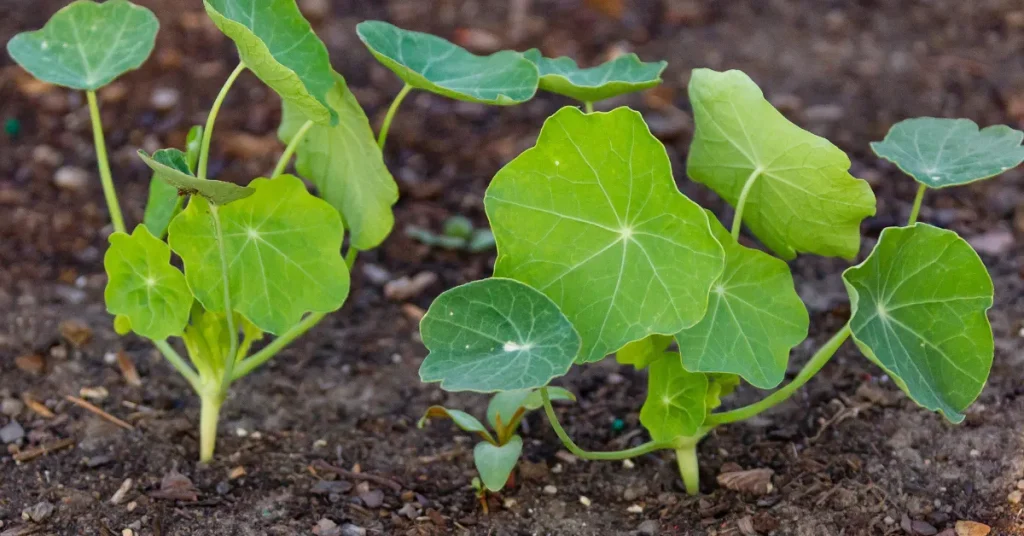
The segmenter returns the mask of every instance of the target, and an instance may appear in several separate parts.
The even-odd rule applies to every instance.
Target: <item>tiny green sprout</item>
[[[458,215],[452,217],[445,221],[442,233],[438,234],[418,226],[407,226],[406,235],[428,246],[454,250],[459,250],[474,253],[493,250],[495,243],[493,233],[487,228],[475,228],[470,220],[464,216]]]
[[[580,68],[575,61],[568,57],[552,58],[543,57],[539,50],[532,49],[524,53],[525,57],[537,65],[540,76],[539,86],[542,90],[562,95],[583,102],[589,111],[592,111],[593,103],[626,94],[654,87],[662,82],[661,76],[668,63],[663,61],[646,63],[641,61],[636,54],[624,54],[592,68]]]

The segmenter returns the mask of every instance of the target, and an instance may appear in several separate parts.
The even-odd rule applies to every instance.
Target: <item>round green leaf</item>
[[[725,249],[725,271],[712,288],[707,314],[698,324],[676,335],[684,367],[691,372],[730,373],[739,375],[757,388],[774,389],[784,378],[790,350],[807,337],[810,316],[796,291],[791,273],[786,263],[766,253],[741,246],[713,215],[709,215],[714,235]]]
[[[154,47],[159,24],[155,16],[150,10],[123,0],[111,0],[101,3],[84,0],[78,0],[56,12],[41,30],[18,34],[7,43],[7,50],[12,58],[35,77],[46,82],[75,89],[94,91],[106,85],[127,71],[136,69],[147,59]]]
[[[673,341],[673,337],[665,335],[652,335],[643,339],[629,343],[616,352],[616,359],[620,364],[633,366],[638,370],[642,370],[648,366],[654,361],[663,357],[666,351]]]
[[[201,196],[210,202],[217,205],[225,205],[254,194],[252,188],[239,186],[235,184],[222,181],[199,179],[193,175],[188,164],[187,155],[178,149],[162,149],[155,152],[151,157],[141,150],[137,151],[139,156],[154,172],[156,177],[175,188],[179,195],[186,194]]]
[[[330,205],[307,192],[301,180],[291,175],[283,175],[273,179],[258,178],[249,183],[254,194],[239,201],[219,207],[209,205],[204,198],[193,198],[186,209],[172,221],[169,233],[170,246],[183,260],[189,285],[206,310],[224,311],[224,280],[228,281],[231,302],[235,310],[263,331],[280,334],[299,321],[306,312],[331,312],[341,307],[349,291],[349,273],[340,252],[344,228],[337,212]],[[221,244],[227,266],[227,273],[222,269]],[[216,224],[217,217],[220,222],[220,234]]]
[[[538,69],[521,54],[513,51],[503,51],[487,56],[478,56],[444,39],[433,35],[405,30],[381,21],[366,21],[357,25],[357,32],[361,40],[378,60],[410,86],[459,100],[493,105],[514,105],[530,100],[536,92],[538,85]]]
[[[539,390],[531,389],[516,390],[500,392],[494,395],[487,408],[487,420],[493,428],[498,429],[497,418],[501,416],[502,423],[506,426],[510,424],[514,416],[521,408],[527,411],[533,411],[543,406],[543,401]],[[560,400],[576,401],[576,397],[568,390],[558,387],[548,387],[549,397],[551,401]]]
[[[760,89],[745,73],[733,70],[722,73],[707,69],[695,69],[690,80],[689,93],[694,112],[696,129],[688,160],[688,173],[693,179],[706,185],[736,207],[747,182],[753,179],[744,206],[743,221],[760,240],[784,259],[792,259],[800,252],[853,259],[859,251],[861,220],[875,213],[875,199],[869,185],[849,174],[850,161],[846,154],[825,139],[812,134],[791,123],[764,98]]]
[[[562,57],[553,59],[543,57],[538,49],[531,49],[523,55],[536,65],[540,74],[540,89],[572,98],[584,102],[595,102],[657,86],[662,82],[661,75],[668,64],[664,61],[645,63],[635,54],[626,54],[592,68],[580,68],[572,58]]]
[[[505,445],[497,446],[487,442],[479,442],[474,449],[474,463],[485,486],[491,491],[499,491],[504,487],[522,452],[522,438],[514,434]]]
[[[301,110],[306,117],[320,124],[335,123],[338,116],[329,103],[327,95],[335,85],[335,77],[326,47],[313,31],[293,0],[204,0],[206,11],[218,28],[235,42],[242,60],[249,69],[283,99]]]
[[[706,213],[677,190],[666,151],[648,129],[639,113],[623,107],[607,113],[586,114],[567,106],[546,121],[536,145],[502,168],[486,191],[485,206],[498,246],[495,276],[514,278],[543,292],[554,301],[579,332],[584,343],[579,362],[594,362],[632,342],[653,334],[671,335],[698,322],[705,315],[710,287],[723,270],[723,250],[711,234]]]
[[[649,367],[648,386],[648,393],[640,414],[640,421],[655,441],[669,441],[678,437],[695,435],[704,421],[707,413],[706,407],[709,381],[706,374],[689,372],[683,368],[679,354],[672,352],[653,362]]]
[[[509,279],[491,278],[462,285],[440,295],[432,304],[421,322],[421,338],[430,352],[421,365],[420,376],[423,382],[440,382],[443,389],[450,391],[465,391],[490,392],[543,387],[552,379],[565,374],[569,369],[580,348],[579,335],[553,302],[542,294],[523,284]]]
[[[154,237],[144,225],[138,225],[131,235],[117,232],[110,236],[110,245],[104,257],[104,264],[108,277],[104,295],[108,311],[116,316],[115,323],[122,332],[129,328],[142,336],[159,341],[175,335],[181,335],[187,323],[193,299],[184,275],[170,263],[171,250],[166,243]]]
[[[970,246],[954,232],[918,223],[908,228],[885,228],[875,249],[863,263],[847,270],[843,277],[850,296],[853,315],[850,324],[854,340],[865,355],[885,370],[914,401],[928,409],[939,411],[955,423],[965,418],[961,413],[980,393],[987,379],[992,362],[994,349],[993,335],[986,313],[993,303],[993,283],[982,261]]]
[[[882,142],[872,142],[871,146],[876,155],[896,164],[902,171],[927,187],[940,188],[960,185],[996,176],[1017,166],[1024,162],[1024,149],[1021,145],[1024,133],[1003,125],[991,126],[981,130],[972,120],[923,117],[904,120],[893,126]]]

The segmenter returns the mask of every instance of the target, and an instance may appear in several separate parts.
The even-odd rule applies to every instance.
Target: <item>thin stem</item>
[[[734,218],[732,224],[731,234],[735,240],[739,239],[742,226],[742,218],[747,198],[754,184],[763,171],[761,168],[756,168],[751,174],[746,181],[737,202]]]
[[[411,85],[406,84],[393,101],[386,115],[378,137],[378,144],[381,149],[384,148],[391,124],[398,109],[402,102],[413,88]]]
[[[203,134],[202,142],[197,170],[197,178],[206,180],[207,176],[207,171],[210,147],[215,121],[228,92],[238,77],[246,68],[243,62],[239,64],[230,75],[218,94],[210,111]]]
[[[696,444],[678,449],[675,451],[679,472],[684,482],[687,493],[692,496],[699,495],[699,463],[697,455]]]
[[[345,260],[347,267],[350,271],[356,262],[359,251],[354,247],[350,245],[345,255]]]
[[[232,380],[234,366],[237,360],[238,346],[238,333],[234,318],[228,274],[229,269],[226,250],[224,244],[223,232],[219,214],[219,207],[211,204],[209,208],[214,225],[221,263],[224,306],[229,340],[229,350],[226,356],[220,388],[222,392],[226,393]]]
[[[214,394],[201,394],[200,437],[200,461],[204,463],[212,461],[214,455],[215,449],[220,410],[223,402],[223,398],[219,392]]]
[[[109,164],[100,114],[95,91],[86,91],[87,99],[93,130],[94,144],[101,181],[108,209],[115,232],[127,232],[117,195],[113,182]]]
[[[280,158],[271,176],[273,178],[283,174],[291,158],[299,145],[306,135],[310,128],[314,125],[313,121],[307,120],[293,137],[287,146],[284,152]]]
[[[912,225],[917,222],[917,221],[925,194],[927,190],[927,185],[921,184],[918,189],[910,216],[909,217],[907,225]]]
[[[173,367],[184,377],[197,392],[199,390],[200,382],[200,377],[192,367],[185,361],[183,357],[174,350],[166,340],[152,341],[156,347]]]
[[[326,313],[311,313],[283,334],[275,339],[255,354],[239,362],[232,375],[231,380],[237,380],[247,375],[271,358],[295,339],[305,333],[325,317]]]
[[[726,412],[710,414],[707,418],[704,425],[715,426],[745,420],[773,407],[786,400],[791,396],[823,367],[852,333],[848,322],[844,327],[825,343],[809,360],[794,379],[790,383],[758,402],[747,406]]]
[[[585,112],[589,114],[594,112],[594,107],[593,102],[586,101],[585,103],[584,101],[584,106]]]

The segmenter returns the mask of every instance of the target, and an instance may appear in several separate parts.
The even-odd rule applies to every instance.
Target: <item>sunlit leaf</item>
[[[616,352],[616,359],[620,364],[627,365],[633,365],[637,370],[641,370],[647,367],[652,362],[663,357],[666,351],[673,341],[673,337],[666,335],[652,335],[643,339],[629,343]]]
[[[145,209],[143,222],[155,237],[160,238],[164,236],[170,222],[181,210],[183,202],[183,197],[179,195],[179,190],[166,181],[159,179],[155,173],[150,181],[149,193]],[[188,168],[177,170],[190,175],[194,175],[200,149],[203,127],[195,126],[188,132],[184,161]],[[175,166],[179,165],[182,161],[175,158],[167,162]]]
[[[520,408],[528,412],[541,408],[544,404],[539,390],[529,389],[516,390],[500,392],[493,396],[487,408],[487,419],[490,425],[496,429],[499,415],[503,424],[507,426]],[[549,398],[553,401],[558,400],[576,401],[576,396],[564,388],[556,387],[548,387]]]
[[[635,54],[626,54],[591,68],[581,68],[570,57],[544,58],[538,49],[532,49],[524,53],[525,57],[537,65],[540,75],[540,89],[546,91],[562,95],[584,102],[595,102],[657,86],[662,82],[661,75],[668,63],[663,61],[645,63]]]
[[[215,205],[225,205],[245,198],[253,194],[253,188],[239,186],[235,184],[221,181],[200,179],[191,174],[187,161],[187,155],[178,149],[161,149],[150,156],[140,149],[137,154],[154,172],[158,178],[177,189],[179,194],[199,195]]]
[[[640,421],[655,441],[668,441],[677,437],[695,435],[705,419],[707,411],[706,407],[708,387],[707,375],[700,373],[692,373],[685,370],[677,353],[672,352],[651,363],[649,369],[647,397],[641,410]]]
[[[474,449],[474,463],[486,488],[491,491],[499,491],[504,487],[522,452],[522,438],[514,434],[507,443],[501,446],[497,446],[487,442],[479,442]]]

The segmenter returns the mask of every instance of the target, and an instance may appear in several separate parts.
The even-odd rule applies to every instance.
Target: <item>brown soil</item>
[[[224,409],[216,463],[197,466],[197,399],[144,340],[115,337],[102,302],[102,254],[109,231],[81,95],[36,85],[4,56],[0,61],[0,119],[20,121],[20,135],[0,138],[0,400],[34,399],[56,414],[46,419],[28,408],[0,417],[0,427],[16,419],[27,432],[21,451],[71,438],[73,446],[21,463],[0,455],[0,534],[120,534],[127,527],[142,535],[310,534],[320,519],[365,527],[369,534],[640,534],[777,534],[781,535],[932,534],[965,519],[991,524],[995,534],[1024,534],[1024,513],[1007,499],[1023,476],[1022,248],[1016,242],[985,259],[996,282],[996,359],[989,385],[960,427],[918,408],[849,345],[794,400],[750,422],[721,428],[701,444],[702,496],[685,496],[670,456],[651,455],[623,464],[575,461],[566,456],[539,413],[525,420],[526,454],[516,485],[491,502],[492,515],[483,515],[467,485],[473,475],[470,439],[442,422],[418,431],[414,423],[430,403],[483,412],[485,397],[448,394],[418,381],[416,369],[424,354],[409,307],[387,301],[365,270],[372,265],[398,276],[433,270],[440,280],[410,303],[423,309],[443,289],[488,275],[493,257],[431,250],[403,236],[407,224],[435,227],[456,212],[485,224],[481,200],[488,180],[502,164],[532,143],[544,118],[567,102],[547,96],[511,109],[484,108],[418,93],[403,107],[389,143],[388,160],[401,187],[397,230],[383,247],[360,258],[349,303],[266,367],[236,385]],[[865,224],[865,253],[883,227],[906,217],[914,186],[867,150],[895,120],[914,115],[963,116],[983,124],[1024,122],[1024,7],[1016,0],[864,0],[859,2],[632,0],[621,22],[599,15],[576,0],[534,0],[524,24],[515,23],[514,2],[491,0],[302,0],[304,7],[331,9],[316,22],[338,68],[377,121],[400,83],[376,64],[354,36],[354,23],[371,17],[478,43],[488,35],[520,50],[532,46],[594,62],[615,47],[671,61],[664,88],[616,102],[640,108],[668,146],[685,193],[720,212],[729,210],[708,191],[682,178],[691,129],[685,85],[690,68],[742,68],[797,122],[833,140],[852,156],[854,174],[869,179],[879,198],[879,215]],[[140,221],[148,175],[133,151],[180,145],[189,126],[200,121],[233,63],[234,49],[205,20],[198,2],[147,0],[164,24],[155,56],[104,93],[103,111],[118,186],[129,221]],[[645,387],[645,376],[608,361],[573,372],[561,382],[581,397],[562,414],[570,433],[588,449],[621,448],[644,440],[637,418]],[[212,173],[242,181],[270,170],[281,148],[273,134],[280,114],[277,98],[248,73],[232,92],[217,127]],[[930,196],[923,218],[977,240],[1022,231],[1020,170],[986,183]],[[849,315],[839,275],[846,262],[806,258],[793,263],[800,290],[813,312],[812,342],[821,343]],[[21,30],[39,27],[63,1],[6,0],[0,10],[0,41]],[[764,496],[741,495],[717,486],[714,475],[731,466],[773,469],[774,491]],[[318,460],[398,481],[400,492],[378,482],[324,484]],[[110,392],[95,404],[132,424],[132,431],[121,429],[64,400],[86,387]],[[157,499],[163,477],[176,470],[192,480],[198,500]],[[55,170],[67,164],[90,171],[90,181],[74,190],[55,186]],[[124,350],[141,373],[142,387],[130,387],[107,357]],[[178,107],[156,111],[150,97],[160,87],[178,90]],[[45,500],[57,507],[41,524],[23,520],[22,512]],[[127,478],[133,481],[123,503],[109,501]],[[794,351],[794,363],[802,363],[815,345]],[[71,319],[87,326],[91,341],[67,323]],[[735,404],[759,395],[745,388]]]

